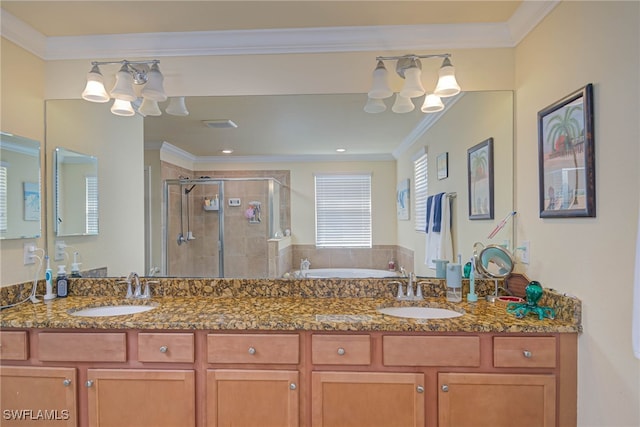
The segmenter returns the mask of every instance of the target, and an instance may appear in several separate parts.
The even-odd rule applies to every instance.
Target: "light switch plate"
[[[239,198],[229,198],[228,201],[228,205],[236,207],[241,205],[241,199]]]

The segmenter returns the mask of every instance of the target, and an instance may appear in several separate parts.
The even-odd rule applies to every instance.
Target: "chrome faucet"
[[[144,293],[143,293],[140,282],[139,275],[135,272],[131,272],[127,278],[126,282],[128,286],[126,298],[149,299],[150,295],[149,282],[147,281],[145,285]],[[135,279],[135,287],[132,293],[132,283]]]
[[[420,282],[417,282],[416,287],[415,294],[414,289],[415,273],[411,272],[406,276],[408,277],[406,294],[404,294],[402,286],[402,282],[398,281],[389,282],[398,285],[398,289],[396,299],[400,301],[412,301],[423,300],[423,295],[422,290],[420,286]]]

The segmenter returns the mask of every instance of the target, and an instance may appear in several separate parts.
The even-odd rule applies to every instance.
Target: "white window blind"
[[[98,234],[98,187],[97,176],[85,176],[86,192],[86,234]]]
[[[417,231],[426,232],[426,203],[428,195],[428,176],[427,161],[428,157],[426,151],[414,160],[414,172],[415,194],[415,230]]]
[[[316,247],[365,247],[370,248],[372,244],[371,195],[371,174],[316,174],[315,179],[316,217]]]
[[[4,166],[0,166],[0,231],[6,232],[8,228],[8,220],[7,189],[7,167],[3,165]]]

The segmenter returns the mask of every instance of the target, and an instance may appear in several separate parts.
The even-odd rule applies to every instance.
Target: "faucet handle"
[[[159,281],[155,280],[146,280],[145,283],[144,291],[141,298],[149,299],[151,298],[150,285],[155,285],[160,283]]]
[[[388,283],[391,284],[396,284],[398,285],[397,296],[396,294],[396,299],[400,299],[404,298],[403,288],[402,286],[402,282],[398,281],[392,281]]]
[[[118,284],[127,284],[127,291],[126,296],[125,298],[129,299],[133,298],[133,294],[132,290],[131,281],[129,280],[122,280],[115,282]]]

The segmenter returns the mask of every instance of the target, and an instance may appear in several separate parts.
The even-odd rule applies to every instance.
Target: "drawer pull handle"
[[[523,353],[524,357],[527,358],[531,358],[532,356],[532,352],[527,350],[524,350]]]
[[[449,388],[447,384],[444,384],[441,386],[441,390],[444,392],[448,392],[449,390]]]
[[[248,352],[251,355],[255,355],[256,353],[256,349],[253,347],[249,347]]]
[[[338,347],[337,354],[341,356],[345,355],[346,352],[344,348],[340,347],[339,349]]]
[[[93,386],[94,382],[93,380],[89,380],[85,382],[86,386],[87,387],[89,388]]]
[[[162,353],[166,353],[168,351],[168,347],[166,346],[161,346],[159,349],[160,352]]]
[[[297,389],[297,385],[294,383],[290,383],[289,387],[291,391],[292,390],[296,390]]]
[[[424,391],[424,387],[420,385],[419,384],[416,388],[417,392],[419,393],[423,393]]]
[[[66,387],[70,386],[72,382],[71,379],[64,379],[63,381],[63,385]]]

